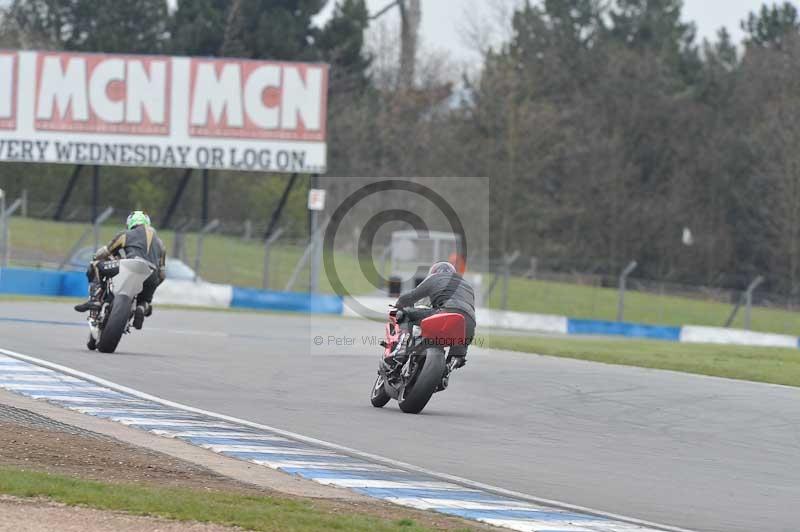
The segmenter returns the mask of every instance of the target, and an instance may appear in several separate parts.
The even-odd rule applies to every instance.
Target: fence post
[[[73,245],[64,257],[58,266],[57,270],[63,270],[72,256],[81,248],[85,239],[92,233],[96,231],[96,227],[100,225],[112,215],[114,211],[113,207],[109,206],[93,221],[91,226],[86,229]],[[97,246],[93,249],[97,250]]]
[[[264,256],[263,273],[262,288],[265,290],[269,290],[269,275],[270,253],[272,244],[280,237],[283,232],[283,228],[277,228],[264,242]]]
[[[508,306],[508,300],[509,282],[511,274],[511,265],[520,257],[520,250],[516,250],[510,255],[505,255],[503,259],[503,280],[501,299],[501,310],[507,310]]]
[[[3,249],[2,258],[2,267],[7,268],[9,263],[10,255],[9,219],[13,214],[22,204],[22,199],[19,198],[13,202],[10,206],[6,208],[5,201],[5,193],[0,200],[0,216],[2,216]]]
[[[311,252],[314,245],[313,242],[307,245],[303,254],[296,265],[284,289],[284,291],[288,292],[292,290],[299,274],[307,262]]]
[[[759,275],[751,282],[746,291],[745,296],[746,307],[745,308],[745,326],[746,330],[750,330],[751,328],[752,295],[755,290],[759,285],[763,283],[764,279],[763,277]]]
[[[620,275],[618,288],[619,292],[617,314],[617,321],[619,322],[623,321],[624,315],[624,299],[626,288],[627,277],[635,270],[638,265],[637,261],[634,260],[629,263]]]
[[[506,261],[504,261],[503,268],[502,288],[501,297],[501,301],[500,308],[503,310],[507,310],[508,306],[508,299],[509,281],[511,273],[510,268],[510,264]]]
[[[194,266],[195,274],[195,281],[197,281],[199,276],[203,246],[203,241],[206,234],[211,232],[218,228],[220,224],[219,219],[215,219],[202,228],[198,236],[196,253]]]
[[[99,235],[99,228],[96,221],[99,217],[99,206],[100,170],[100,166],[93,166],[92,179],[92,197],[91,214],[93,225],[94,249],[98,249],[100,240]]]
[[[318,245],[320,250],[322,249],[323,229],[327,224],[330,218],[326,218],[323,222],[317,225],[316,233],[312,234],[309,244],[307,245],[303,254],[297,263],[284,290],[288,292],[292,290],[300,272],[308,262],[316,246]],[[319,238],[319,242],[315,241]]]
[[[186,233],[191,223],[187,221],[183,221],[175,226],[174,231],[174,236],[172,256],[184,262],[189,263],[186,248]]]
[[[100,235],[100,226],[112,215],[114,211],[113,207],[108,207],[94,219],[92,225],[94,240],[94,248],[96,251],[99,247]]]

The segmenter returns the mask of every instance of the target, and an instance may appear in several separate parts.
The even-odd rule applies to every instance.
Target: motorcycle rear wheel
[[[445,354],[443,349],[436,347],[431,347],[426,350],[423,366],[410,388],[406,388],[403,399],[399,402],[399,406],[402,411],[406,413],[419,414],[427,404],[439,385],[446,369]]]
[[[371,405],[377,408],[381,408],[389,402],[390,398],[389,394],[386,391],[383,376],[379,375],[374,383],[371,394]]]
[[[116,349],[121,338],[124,332],[128,322],[132,305],[132,300],[129,296],[121,295],[116,295],[113,302],[111,312],[101,333],[97,342],[97,347],[100,352],[107,353],[113,353]]]

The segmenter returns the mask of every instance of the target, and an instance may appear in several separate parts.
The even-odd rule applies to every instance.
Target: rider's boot
[[[138,304],[134,312],[133,327],[138,330],[142,329],[143,324],[145,316],[146,316],[152,313],[150,309],[151,305],[147,302],[143,302]]]
[[[102,285],[98,282],[91,282],[89,285],[89,299],[85,302],[74,306],[74,310],[79,312],[96,311],[101,308],[100,298],[102,290]]]
[[[448,362],[446,370],[443,376],[441,381],[436,390],[436,392],[446,390],[449,384],[449,379],[451,372],[457,369],[464,367],[466,364],[466,355],[458,356],[453,355],[448,358]]]

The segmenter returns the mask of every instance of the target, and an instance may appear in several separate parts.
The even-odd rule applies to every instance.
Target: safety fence
[[[240,308],[294,312],[306,312],[332,314],[342,314],[342,298],[330,295],[317,295],[306,293],[267,291],[203,282],[172,280],[167,279],[159,288],[154,299],[154,303],[173,305],[219,308]],[[0,294],[10,294],[52,297],[86,297],[88,288],[85,274],[81,272],[72,272],[19,268],[0,269]]]
[[[680,326],[664,326],[596,320],[577,319],[564,316],[525,313],[482,308],[476,310],[480,328],[538,332],[565,335],[587,335],[634,338],[677,342],[723,344],[796,348],[800,347],[800,339],[795,336],[755,332],[735,329],[686,325]],[[203,282],[166,280],[157,292],[155,302],[159,304],[220,308],[236,308],[339,315],[363,318],[368,311],[372,317],[383,315],[393,300],[385,297],[342,297],[334,295],[321,295],[297,292],[269,291]],[[17,268],[0,269],[0,293],[56,297],[84,297],[87,292],[87,282],[83,273]]]
[[[676,326],[665,326],[611,321],[580,319],[554,315],[525,313],[484,308],[478,308],[475,313],[480,329],[497,329],[576,336],[596,336],[707,344],[722,344],[790,348],[800,348],[800,338],[795,336],[769,333],[762,333],[736,329],[688,325]],[[363,316],[366,309],[373,313],[385,313],[388,305],[394,300],[382,297],[360,297],[356,298],[345,298],[342,313],[346,316]]]
[[[519,257],[507,269],[494,264],[483,270],[470,261],[470,273],[482,276],[482,283],[472,282],[481,306],[521,312],[573,316],[587,319],[677,325],[688,323],[793,334],[800,329],[800,293],[771,293],[770,279],[764,279],[747,298],[746,286],[761,276],[725,277],[719,286],[697,286],[638,278],[636,269],[626,280],[627,292],[620,292],[618,277],[596,273],[592,268],[580,274],[585,265]],[[200,219],[177,216],[169,229],[158,231],[168,250],[168,277],[178,279],[198,280],[266,291],[291,292],[311,291],[313,264],[319,264],[310,252],[308,228],[302,219],[296,217],[284,219],[265,240],[271,224],[263,220],[259,222],[233,219],[212,220],[204,225]],[[30,202],[24,213],[21,207],[7,224],[8,245],[0,244],[0,258],[8,256],[8,265],[14,267],[71,270],[84,270],[96,247],[109,240],[122,226],[125,210],[114,211],[104,224],[87,224],[88,207],[65,212],[63,222],[52,221],[53,204]],[[330,294],[347,292],[354,294],[376,293],[377,288],[386,289],[378,275],[387,278],[392,274],[390,247],[379,238],[367,249],[359,245],[359,234],[345,231],[337,238],[333,252],[334,265],[343,288],[333,287],[328,274],[319,277],[318,292]],[[607,260],[597,259],[598,268],[605,270],[611,267]]]

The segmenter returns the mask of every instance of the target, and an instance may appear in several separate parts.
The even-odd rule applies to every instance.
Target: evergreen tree
[[[317,34],[315,42],[322,60],[331,64],[331,83],[332,89],[352,88],[364,88],[368,83],[368,69],[372,60],[364,53],[364,33],[368,24],[368,12],[364,0],[344,0],[336,4],[332,18],[328,22]]]
[[[598,64],[595,59],[597,41],[604,31],[601,3],[596,0],[547,0],[540,6],[533,6],[527,1],[512,17],[512,39],[503,55],[519,65],[520,75],[531,89],[540,94],[548,94],[560,98],[569,97],[575,89],[586,84],[593,75]],[[492,56],[487,59],[487,71],[491,69]]]
[[[44,38],[51,47],[75,51],[142,53],[154,53],[162,51],[167,38],[167,0],[139,0],[135,2],[120,0],[14,0],[8,11],[8,17],[22,33]]]
[[[746,42],[748,46],[767,47],[779,49],[783,48],[787,36],[797,34],[800,29],[800,21],[797,8],[791,3],[787,1],[780,5],[774,4],[770,6],[763,4],[758,15],[751,12],[746,20],[741,22],[741,26],[747,35]]]
[[[331,90],[361,88],[368,84],[367,71],[371,60],[364,52],[364,33],[368,24],[368,12],[364,0],[337,0],[332,17],[322,29],[312,26],[312,19],[324,5],[325,0],[182,0],[170,21],[172,52],[190,55],[221,56],[289,60],[325,61],[331,64]]]
[[[227,19],[226,13],[231,0],[181,0],[170,21],[170,48],[173,53],[188,55],[215,56],[219,54],[222,47],[225,34]]]
[[[654,52],[658,56],[663,57],[677,66],[683,78],[689,82],[695,81],[701,67],[701,62],[695,41],[696,33],[695,24],[681,21],[683,0],[617,0],[615,8],[610,10],[611,29],[610,34],[616,41],[629,48]]]
[[[226,20],[230,28],[224,33],[229,45],[228,49],[238,55],[253,58],[283,60],[315,60],[317,56],[313,41],[314,30],[311,19],[324,7],[326,0],[240,0],[228,3],[236,6],[237,10]]]

